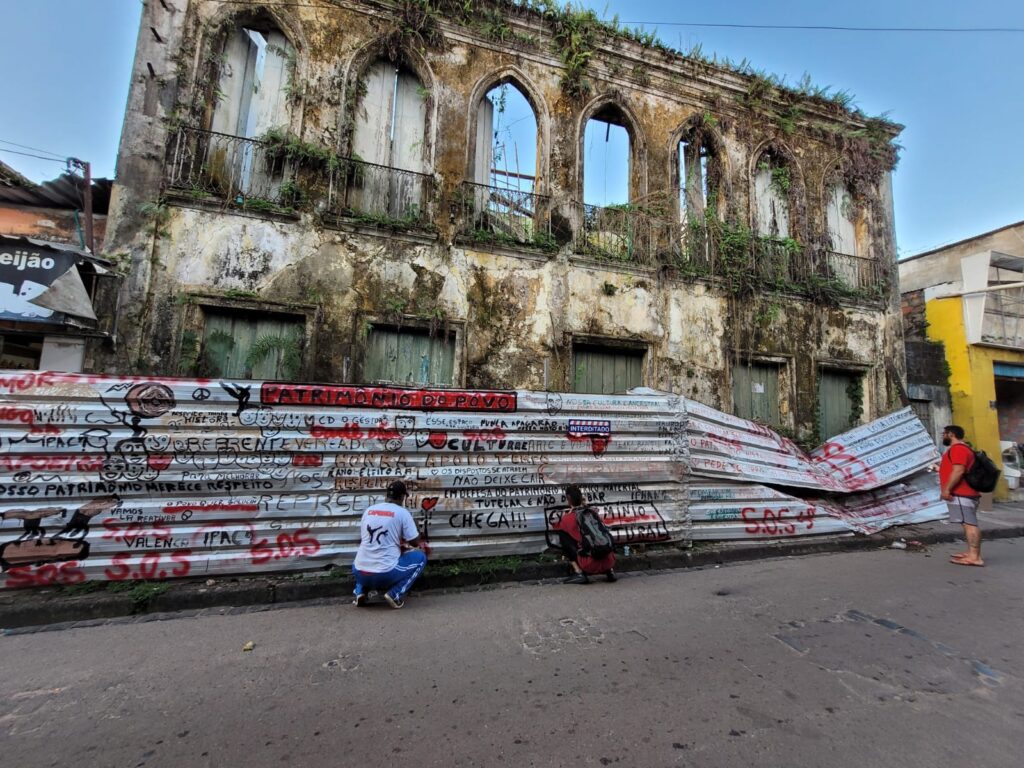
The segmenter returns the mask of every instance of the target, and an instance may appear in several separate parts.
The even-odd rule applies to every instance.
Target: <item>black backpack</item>
[[[577,512],[577,521],[582,540],[581,552],[597,559],[602,559],[614,551],[614,543],[609,530],[590,507]]]
[[[965,473],[963,479],[972,489],[980,493],[986,493],[994,490],[1001,472],[983,450],[973,450],[974,461]]]

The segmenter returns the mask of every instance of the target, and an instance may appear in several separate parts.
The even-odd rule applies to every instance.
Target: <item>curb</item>
[[[353,584],[351,578],[253,577],[208,586],[204,581],[185,581],[169,584],[167,590],[143,600],[124,593],[99,593],[71,596],[50,589],[18,591],[0,596],[0,629],[12,629],[61,623],[100,620],[139,614],[192,611],[213,608],[292,603],[320,599],[350,597]],[[892,529],[869,536],[844,537],[823,537],[817,540],[719,544],[707,549],[663,550],[619,559],[619,572],[687,569],[767,559],[888,548],[895,540],[913,538],[927,545],[949,543],[963,538],[955,532],[939,530],[916,531],[912,528]],[[541,581],[565,576],[566,566],[562,563],[527,563],[515,568],[453,574],[432,574],[427,570],[416,585],[416,591],[456,589],[502,583]],[[1024,525],[985,529],[982,534],[986,540],[1024,537]]]

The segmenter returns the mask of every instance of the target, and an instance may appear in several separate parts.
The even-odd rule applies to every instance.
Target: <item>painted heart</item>
[[[435,508],[438,502],[438,497],[429,497],[422,500],[421,506],[424,511],[429,511]]]
[[[447,442],[448,437],[446,432],[436,431],[430,431],[428,438],[428,444],[437,449],[443,448]]]
[[[147,456],[147,463],[149,468],[158,472],[167,469],[173,460],[173,455],[167,454],[151,454]]]

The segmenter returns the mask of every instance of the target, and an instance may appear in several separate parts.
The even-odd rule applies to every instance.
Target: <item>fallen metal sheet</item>
[[[940,500],[938,482],[934,473],[922,472],[909,479],[877,490],[840,496],[799,498],[775,489],[756,484],[717,482],[693,478],[688,489],[690,518],[693,523],[689,538],[696,540],[784,539],[799,536],[853,532],[871,534],[892,526],[922,523],[945,518],[947,506]]]
[[[869,533],[890,525],[934,519],[943,514],[934,478],[919,472],[936,458],[933,445],[908,408],[833,439],[810,457],[768,428],[669,394],[646,391],[617,396],[288,384],[269,382],[120,378],[43,372],[0,374],[0,582],[7,587],[114,580],[305,570],[350,564],[358,544],[358,518],[396,477],[406,481],[412,492],[407,503],[417,519],[431,557],[448,558],[537,553],[553,542],[552,525],[565,510],[561,489],[567,482],[579,483],[620,544],[682,541],[688,539],[780,538],[851,531]]]
[[[350,563],[358,545],[360,516],[394,478],[404,479],[412,492],[408,501],[433,557],[456,558],[540,552],[549,544],[551,525],[565,509],[562,485],[578,482],[619,543],[681,541],[688,533],[685,414],[678,396],[611,396],[306,385],[265,382],[130,378],[15,372],[0,377],[0,579],[6,587],[77,583],[84,580],[149,579],[311,569]]]
[[[685,400],[691,469],[694,475],[798,488],[807,488],[836,493],[847,493],[877,488],[910,476],[925,469],[938,460],[938,454],[931,437],[910,407],[906,408],[832,438],[808,456],[791,441],[763,425],[723,413],[704,405]]]
[[[834,437],[811,453],[811,460],[827,469],[847,490],[854,491],[874,489],[913,475],[928,468],[940,459],[932,438],[909,406],[898,411]]]
[[[768,539],[820,534],[850,532],[849,525],[831,514],[831,507],[823,507],[818,500],[798,498],[760,484],[704,480],[694,477],[688,488],[690,518],[693,526],[689,536],[695,540]]]
[[[947,516],[946,503],[941,500],[937,474],[930,472],[922,472],[909,479],[877,490],[855,494],[846,497],[831,499],[827,505],[830,513],[845,523],[851,530],[870,535],[891,526],[916,524],[943,519]]]

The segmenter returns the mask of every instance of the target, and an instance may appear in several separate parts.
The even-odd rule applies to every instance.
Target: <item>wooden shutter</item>
[[[391,164],[394,168],[422,174],[425,170],[425,140],[426,102],[422,84],[414,75],[400,71],[397,77],[391,159]],[[420,214],[423,201],[423,180],[417,175],[391,174],[389,215],[398,218],[415,217]]]
[[[610,350],[605,348],[591,347],[578,347],[574,349],[573,372],[573,391],[581,393],[602,394],[620,393],[642,385],[642,372],[643,354],[639,352]]]
[[[255,87],[251,136],[260,136],[270,128],[287,126],[288,122],[286,86],[289,78],[289,59],[292,52],[292,48],[286,37],[279,31],[273,30],[264,35],[266,43],[262,68],[257,68],[259,79]]]
[[[818,392],[820,436],[823,441],[850,429],[854,423],[851,414],[853,405],[848,390],[850,385],[861,374],[852,374],[839,371],[825,369],[820,372]]]
[[[224,52],[224,63],[221,67],[218,89],[219,95],[216,102],[211,127],[213,131],[238,136],[240,124],[244,127],[245,119],[241,118],[243,102],[243,92],[245,88],[250,55],[250,50],[253,46],[248,34],[242,28],[236,28],[229,37]],[[246,99],[246,111],[249,104]]]
[[[851,217],[852,200],[844,185],[836,184],[831,187],[827,207],[827,223],[833,251],[843,254],[857,255],[856,240],[856,229],[855,224]]]
[[[491,170],[493,165],[494,121],[494,105],[490,98],[486,97],[481,100],[477,113],[476,141],[473,180],[475,184],[486,186],[491,185]]]
[[[378,61],[369,67],[364,76],[365,93],[356,113],[352,150],[357,157],[367,162],[382,165],[390,165],[390,125],[393,107],[395,80],[395,66],[384,61]]]
[[[288,371],[281,350],[273,350],[249,370],[247,359],[254,343],[261,337],[274,337],[293,341],[297,345],[302,345],[304,325],[303,321],[280,318],[258,318],[224,313],[208,312],[205,321],[203,349],[213,375],[228,378],[285,379],[293,377],[299,371]]]
[[[738,363],[732,370],[734,410],[735,415],[775,426],[781,425],[779,390],[779,369],[777,365],[754,363]]]
[[[411,329],[373,328],[368,336],[363,376],[366,382],[386,381],[401,384],[414,384],[440,386],[450,386],[454,384],[454,366],[455,350],[454,339],[440,335],[432,337],[427,333]]]
[[[355,116],[355,125],[352,146],[352,153],[355,159],[382,166],[389,166],[391,162],[391,123],[394,107],[396,72],[394,65],[384,61],[378,61],[369,67],[364,77],[365,93]],[[371,213],[385,213],[389,211],[390,181],[389,176],[373,166],[356,170],[352,187],[349,193],[349,206],[357,211]]]
[[[754,182],[755,208],[755,223],[758,234],[764,236],[776,236],[782,238],[789,238],[789,218],[788,201],[775,187],[772,182],[772,172],[770,168],[762,168],[756,171]]]

